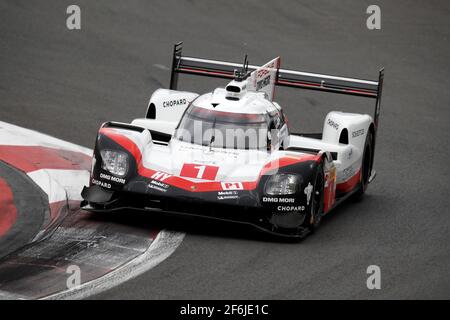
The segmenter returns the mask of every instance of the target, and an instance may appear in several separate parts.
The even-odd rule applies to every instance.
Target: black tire
[[[323,168],[323,163],[320,163],[317,167],[316,172],[314,178],[313,189],[311,197],[311,204],[309,207],[309,211],[303,225],[311,231],[309,232],[314,232],[319,226],[321,222],[323,214],[324,204],[324,190],[325,180]]]
[[[358,190],[356,191],[354,196],[354,200],[358,200],[362,198],[366,191],[369,183],[369,179],[371,175],[372,170],[373,156],[373,135],[370,130],[368,134],[367,134],[364,148],[362,165],[361,168],[361,178],[359,184]]]

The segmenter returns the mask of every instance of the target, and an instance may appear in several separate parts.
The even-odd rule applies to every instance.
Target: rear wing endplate
[[[337,76],[282,69],[279,69],[275,85],[280,86],[322,91],[327,92],[366,97],[375,99],[374,122],[375,128],[378,128],[378,119],[380,114],[384,69],[379,70],[378,80],[367,80]],[[235,79],[235,70],[240,70],[243,64],[212,60],[182,56],[182,42],[174,45],[170,84],[170,89],[176,90],[178,82],[178,74],[185,74],[198,75],[228,79]],[[260,66],[248,65],[248,72],[256,70]]]

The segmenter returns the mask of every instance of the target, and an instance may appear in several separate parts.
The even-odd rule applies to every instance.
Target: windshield
[[[218,148],[241,149],[267,149],[267,123],[265,114],[248,114],[218,111],[202,108],[191,104],[186,111],[176,131],[175,136],[178,140],[206,146]]]

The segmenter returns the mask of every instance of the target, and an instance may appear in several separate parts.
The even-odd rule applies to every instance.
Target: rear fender
[[[324,124],[322,140],[327,143],[334,144],[351,145],[355,147],[360,151],[362,151],[364,147],[366,137],[370,127],[373,122],[372,117],[368,115],[360,114],[339,112],[333,111],[328,114],[325,119]]]

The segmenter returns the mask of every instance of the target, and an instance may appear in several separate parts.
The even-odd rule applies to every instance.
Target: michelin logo
[[[304,193],[307,197],[307,204],[308,206],[311,198],[312,190],[313,192],[313,187],[310,182],[309,182],[307,187],[305,187],[304,192]]]

